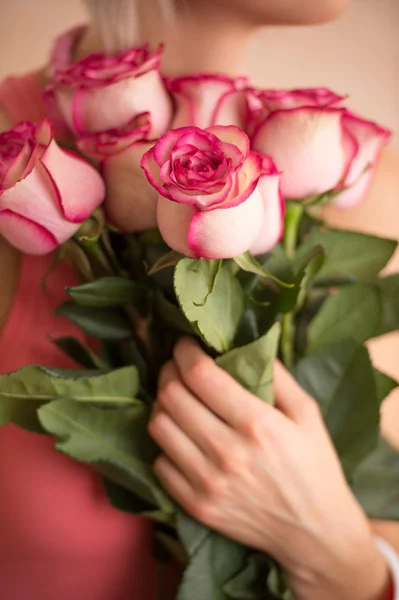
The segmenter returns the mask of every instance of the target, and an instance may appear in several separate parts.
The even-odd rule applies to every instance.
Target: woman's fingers
[[[260,419],[268,419],[272,423],[282,423],[283,416],[272,407],[262,402],[252,394],[248,392],[227,373],[218,367],[212,359],[203,352],[195,341],[189,338],[184,338],[175,346],[174,359],[180,375],[186,386],[212,411],[233,428],[238,431],[245,432],[248,426]]]
[[[157,402],[162,411],[158,413],[152,422],[150,431],[152,435],[157,420],[161,421],[161,427],[167,426],[163,422],[165,418],[162,412],[167,414],[187,438],[193,443],[209,458],[214,462],[219,464],[226,448],[238,441],[233,431],[193,395],[184,385],[176,368],[173,363],[169,363],[163,368],[160,378]],[[170,439],[172,435],[172,426],[168,424],[168,445],[173,447],[174,456],[173,461],[178,462],[177,454],[179,450],[178,445]],[[166,437],[166,431],[162,434]]]

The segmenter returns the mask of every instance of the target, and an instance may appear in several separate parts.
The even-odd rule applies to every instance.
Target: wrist
[[[326,563],[324,571],[316,571],[306,578],[290,580],[296,600],[345,600],[388,600],[392,580],[390,570],[386,560],[375,544],[371,535],[367,539],[352,546],[351,554],[346,557],[344,553],[330,564]]]

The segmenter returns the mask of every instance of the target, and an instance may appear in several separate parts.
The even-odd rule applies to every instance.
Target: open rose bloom
[[[148,140],[151,130],[151,121],[149,113],[145,113],[134,118],[124,127],[112,129],[107,131],[81,138],[77,142],[78,147],[83,154],[98,162],[106,187],[105,209],[108,218],[122,230],[126,232],[135,232],[157,227],[157,192],[149,183],[140,165],[143,156],[155,143]]]
[[[300,200],[333,190],[341,193],[334,198],[335,205],[345,208],[353,206],[362,201],[370,185],[377,161],[383,147],[389,139],[390,132],[374,123],[358,117],[342,106],[343,98],[324,88],[287,91],[252,91],[248,96],[250,111],[249,126],[252,149],[272,156],[277,166],[283,173],[281,182],[283,195],[287,198]]]
[[[271,249],[280,239],[283,227],[283,205],[279,189],[279,175],[271,159],[250,151],[248,136],[236,127],[215,126],[204,130],[193,127],[182,128],[170,131],[160,139],[153,149],[144,155],[142,165],[149,180],[160,195],[158,202],[158,226],[165,241],[173,249],[188,256],[200,258],[232,258],[249,250],[255,253],[264,253]]]
[[[50,123],[46,120],[36,125],[26,122],[19,123],[14,129],[0,135],[0,233],[14,246],[25,253],[40,255],[50,252],[73,236],[80,226],[103,201],[105,193],[103,181],[96,170],[79,157],[58,147],[54,140]]]
[[[151,115],[151,138],[155,139],[166,131],[170,124],[172,113],[172,102],[164,84],[160,72],[160,59],[162,48],[158,48],[155,52],[151,52],[146,45],[112,56],[101,54],[95,54],[75,63],[64,64],[63,68],[57,63],[52,74],[52,80],[46,95],[51,96],[71,132],[79,137],[125,126],[133,117],[148,111]]]

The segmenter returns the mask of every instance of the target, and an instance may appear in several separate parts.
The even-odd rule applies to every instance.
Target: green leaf
[[[381,319],[381,297],[376,287],[365,284],[346,286],[328,297],[315,317],[310,324],[308,330],[308,352],[310,353],[327,344],[347,338],[352,338],[360,342],[364,342],[375,335]]]
[[[282,287],[286,288],[290,288],[294,287],[294,284],[285,282],[276,277],[273,273],[269,271],[260,263],[248,252],[245,253],[233,259],[239,267],[246,272],[248,272],[257,275],[262,278],[266,279],[270,279]]]
[[[392,378],[374,368],[374,373],[377,391],[377,395],[381,404],[390,394],[393,391],[399,386],[399,383]]]
[[[374,335],[378,336],[383,335],[394,331],[399,330],[399,274],[396,274],[379,279],[376,284],[377,287],[380,292],[382,307],[382,317],[377,331]]]
[[[123,305],[140,300],[147,294],[144,286],[136,282],[120,277],[104,277],[77,287],[69,287],[65,289],[69,295],[79,306],[90,307],[97,307],[102,308],[123,306]]]
[[[55,311],[57,315],[65,316],[78,326],[87,334],[91,336],[97,337],[102,340],[111,341],[118,341],[132,336],[132,330],[130,324],[121,312],[111,309],[97,308],[82,306],[67,302],[63,304]]]
[[[297,259],[300,260],[304,257],[316,246],[320,245],[325,249],[326,255],[325,263],[316,276],[316,280],[333,279],[344,277],[349,277],[361,281],[373,279],[384,267],[393,255],[397,245],[395,241],[351,231],[330,230],[314,232],[297,251]]]
[[[231,347],[241,318],[244,311],[244,297],[242,289],[239,283],[226,265],[220,266],[220,261],[197,260],[185,258],[180,261],[175,270],[174,283],[177,299],[182,310],[188,320],[206,343],[220,353],[228,351]]]
[[[381,439],[377,449],[361,464],[354,477],[353,490],[358,500],[367,514],[371,518],[385,520],[399,521],[399,451],[392,446],[385,440]]]
[[[242,571],[223,586],[223,590],[232,600],[264,600],[267,587],[267,577],[270,567],[270,561],[267,556],[261,553],[255,552],[249,555],[245,566]]]
[[[97,369],[103,371],[108,371],[110,366],[93,352],[78,339],[73,337],[65,337],[63,338],[54,339],[53,342],[69,357],[83,367],[87,369]]]
[[[352,340],[344,340],[338,343],[328,345],[321,348],[314,354],[305,358],[298,363],[296,370],[297,379],[304,389],[318,401],[328,429],[339,455],[347,476],[350,477],[357,466],[376,447],[379,431],[380,400],[377,391],[374,372],[367,350],[360,344]]]
[[[128,367],[104,374],[91,373],[86,375],[83,371],[68,371],[49,369],[37,366],[28,366],[8,374],[0,375],[0,426],[6,423],[11,422],[31,431],[41,432],[42,428],[37,418],[37,411],[41,406],[58,398],[70,397],[81,403],[89,402],[105,406],[126,405],[135,403],[134,397],[138,391],[138,377],[136,367]]]
[[[105,477],[136,494],[139,498],[169,513],[173,513],[173,505],[153,474],[152,465],[158,451],[147,433],[147,426],[149,418],[149,409],[142,403],[129,407],[105,410],[71,400],[60,399],[43,406],[38,411],[39,420],[46,432],[58,438],[56,449],[78,461],[90,464]]]
[[[233,377],[245,388],[263,400],[271,404],[273,403],[273,368],[275,359],[277,354],[280,332],[280,325],[276,324],[267,334],[254,342],[240,348],[236,348],[216,359],[216,363]]]
[[[249,550],[233,541],[209,530],[200,538],[191,539],[188,544],[191,548],[196,547],[195,552],[190,554],[191,558],[188,567],[184,573],[176,600],[202,600],[206,599],[219,600],[229,600],[229,596],[223,591],[223,586],[242,570]]]
[[[173,267],[177,265],[179,261],[183,258],[183,255],[179,253],[174,251],[170,251],[159,258],[151,268],[148,272],[148,275],[151,276],[166,268]]]
[[[156,312],[160,319],[168,326],[182,333],[182,334],[193,335],[194,333],[193,329],[183,313],[181,312],[180,308],[164,297],[161,292],[155,294],[154,303]]]

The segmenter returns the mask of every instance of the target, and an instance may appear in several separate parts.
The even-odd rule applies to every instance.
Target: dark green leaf
[[[67,292],[79,306],[104,308],[122,306],[126,304],[140,300],[145,297],[146,291],[144,287],[136,282],[120,277],[104,277],[77,287],[70,287],[66,289]]]
[[[91,402],[99,405],[110,406],[131,404],[135,402],[134,397],[138,390],[138,381],[137,370],[133,367],[121,369],[105,374],[92,373],[86,374],[82,371],[64,371],[35,366],[28,366],[9,374],[0,375],[0,425],[11,422],[31,431],[43,431],[37,418],[37,409],[43,405],[57,398],[73,398],[79,402]]]
[[[364,284],[346,286],[328,297],[315,317],[310,324],[308,331],[308,353],[313,352],[324,345],[347,338],[352,338],[360,342],[364,342],[375,335],[381,318],[381,301],[380,294],[375,286]]]
[[[384,373],[381,372],[374,368],[374,373],[378,397],[381,404],[389,395],[392,391],[398,387],[399,383]]]
[[[298,380],[304,389],[318,401],[329,431],[348,477],[350,477],[357,465],[375,448],[378,439],[380,403],[376,386],[374,372],[367,350],[360,344],[352,340],[345,340],[340,342],[322,347],[314,354],[300,361],[297,366],[296,373]]]
[[[223,586],[223,590],[232,600],[264,600],[268,597],[266,595],[267,585],[267,577],[270,567],[270,561],[267,556],[261,553],[255,552],[248,556],[246,564],[242,571]]]
[[[379,325],[378,330],[375,334],[377,336],[399,330],[399,274],[396,274],[377,280],[377,287],[380,292],[382,307],[382,317]]]
[[[193,335],[194,331],[189,322],[181,311],[180,308],[168,300],[159,292],[155,295],[154,302],[155,309],[160,319],[168,326],[182,333],[182,334]]]
[[[176,266],[183,257],[179,252],[171,251],[166,254],[162,255],[155,263],[151,268],[148,273],[149,276],[153,275],[166,268]]]
[[[216,359],[216,363],[233,377],[245,388],[263,400],[271,404],[273,403],[273,368],[278,349],[278,345],[280,333],[280,325],[276,324],[268,333],[256,341],[240,348],[236,348]]]
[[[223,586],[242,570],[248,553],[248,549],[216,533],[209,530],[207,534],[197,546],[196,550],[191,556],[189,564],[183,576],[182,582],[178,593],[177,600],[202,600],[206,599],[219,600],[229,600],[229,596],[223,591]]]
[[[73,303],[64,303],[56,310],[56,314],[64,316],[71,320],[87,334],[91,336],[97,337],[102,340],[112,341],[116,341],[132,336],[132,330],[130,324],[125,316],[120,312],[115,309],[96,308],[79,306]]]
[[[378,447],[360,466],[355,474],[353,488],[355,495],[367,514],[371,518],[385,520],[399,521],[399,451],[392,446],[386,441],[381,439]]]
[[[226,352],[231,348],[239,323],[244,311],[244,298],[242,288],[237,280],[226,265],[220,267],[220,261],[196,260],[185,258],[176,267],[174,280],[176,295],[182,310],[188,320],[209,346],[220,352]]]
[[[141,403],[126,408],[105,410],[71,400],[57,400],[40,407],[38,414],[40,422],[47,433],[58,438],[56,448],[63,453],[80,462],[91,464],[101,474],[115,483],[131,491],[144,501],[160,508],[167,513],[173,513],[173,505],[153,474],[152,464],[158,452],[147,433],[149,414],[149,408]]]
[[[304,257],[316,246],[320,245],[326,250],[326,259],[324,264],[317,275],[316,280],[333,279],[344,277],[352,277],[358,280],[369,280],[374,278],[384,267],[392,256],[398,244],[394,241],[352,231],[330,230],[328,231],[319,231],[312,234],[298,250],[297,255],[298,260]]]
[[[104,371],[109,370],[109,365],[93,352],[78,339],[73,337],[62,338],[54,339],[53,342],[68,356],[73,360],[75,360],[78,364],[87,369],[98,369]]]
[[[281,280],[271,272],[269,271],[248,252],[247,252],[233,259],[239,267],[246,272],[251,273],[257,275],[262,278],[266,279],[270,279],[282,287],[286,288],[290,288],[294,287],[294,284],[287,282]]]

